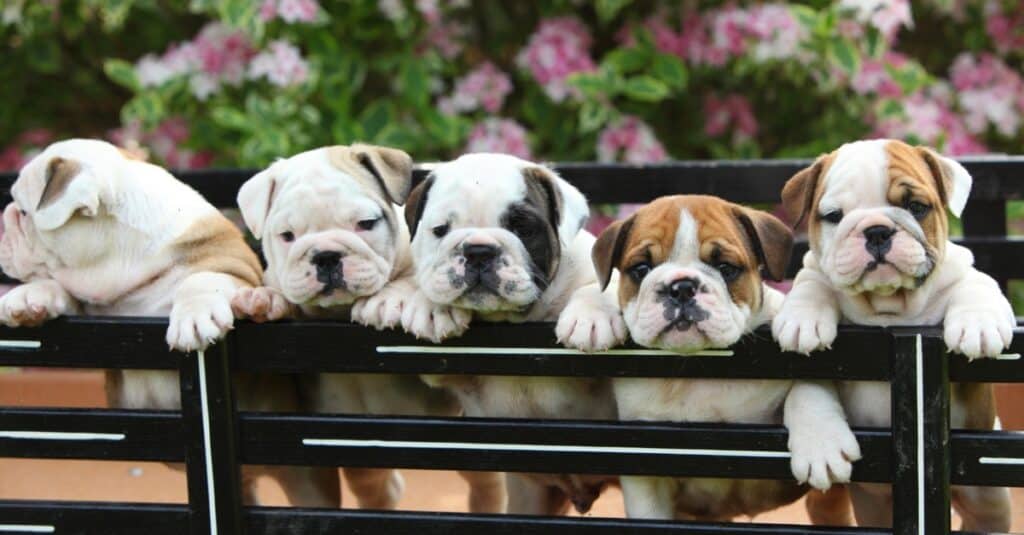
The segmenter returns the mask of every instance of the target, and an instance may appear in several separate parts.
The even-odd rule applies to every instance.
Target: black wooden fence
[[[0,366],[156,369],[179,370],[182,390],[182,412],[107,410],[0,408],[0,457],[171,461],[187,463],[188,504],[172,505],[76,502],[0,501],[0,533],[177,534],[348,533],[367,534],[539,534],[844,534],[891,533],[887,530],[751,524],[710,524],[589,518],[516,517],[460,514],[242,507],[239,493],[240,464],[275,464],[767,478],[790,479],[785,428],[771,426],[303,415],[236,412],[230,379],[230,371],[488,374],[501,375],[855,379],[888,381],[892,384],[893,429],[856,429],[865,458],[855,464],[853,480],[893,483],[895,534],[939,534],[950,532],[950,484],[1024,486],[1024,438],[1008,432],[949,431],[949,381],[1024,382],[1024,329],[1004,358],[972,362],[946,354],[939,327],[887,329],[843,327],[832,350],[809,358],[779,351],[766,328],[722,354],[687,357],[629,353],[631,348],[599,355],[582,355],[556,345],[551,324],[474,325],[465,336],[443,344],[446,352],[397,332],[378,332],[350,324],[325,322],[240,323],[225,340],[202,354],[168,353],[164,339],[166,322],[156,318],[62,318],[35,329],[0,329]],[[808,163],[800,161],[746,161],[742,162],[683,162],[653,166],[566,164],[556,168],[594,203],[645,202],[661,195],[679,193],[713,194],[742,203],[776,203],[784,180]],[[1006,238],[1006,201],[1024,195],[1024,158],[989,158],[964,161],[976,181],[964,219],[965,238],[957,240],[974,250],[979,267],[1003,282],[1024,276],[1024,242]],[[220,207],[234,206],[237,188],[252,172],[214,170],[178,174]],[[796,250],[789,274],[794,274],[805,246]],[[2,175],[0,182],[8,186],[15,176]]]

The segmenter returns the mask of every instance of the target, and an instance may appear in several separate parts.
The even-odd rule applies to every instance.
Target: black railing
[[[381,332],[345,323],[321,322],[241,323],[221,343],[200,355],[168,352],[164,341],[165,321],[156,318],[63,318],[34,329],[0,329],[0,366],[156,369],[177,369],[181,377],[182,412],[11,408],[0,409],[0,457],[167,461],[187,464],[188,504],[174,505],[0,500],[0,528],[11,533],[181,534],[364,533],[618,534],[622,533],[937,534],[949,532],[950,484],[1024,486],[1024,465],[1005,461],[1024,458],[1024,439],[1012,433],[949,431],[949,381],[1024,382],[1024,330],[1020,330],[1006,358],[971,361],[946,353],[938,327],[887,329],[842,327],[832,350],[809,357],[780,352],[765,328],[726,351],[686,357],[622,349],[617,352],[587,356],[563,349],[555,343],[552,324],[474,325],[465,336],[435,347],[398,332]],[[238,479],[242,463],[730,477],[790,479],[785,429],[778,426],[304,415],[237,412],[232,396],[231,371],[424,373],[559,376],[855,379],[888,381],[892,384],[893,429],[856,429],[864,457],[854,465],[853,480],[893,483],[895,524],[892,530],[751,524],[710,524],[589,518],[558,518],[342,510],[242,507]],[[746,203],[775,203],[783,182],[806,161],[684,162],[646,167],[574,164],[557,167],[595,203],[642,202],[667,193],[707,193]],[[975,177],[975,190],[964,219],[964,244],[975,251],[979,267],[1004,283],[1024,274],[1020,243],[1006,238],[1005,202],[1024,194],[1024,158],[967,160],[966,165]],[[233,206],[236,189],[251,173],[240,171],[204,171],[179,174],[219,206]],[[485,455],[465,453],[498,444]]]

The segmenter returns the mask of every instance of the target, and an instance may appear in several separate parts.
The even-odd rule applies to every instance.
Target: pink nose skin
[[[475,233],[464,239],[463,245],[480,245],[497,247],[501,244],[495,239],[493,237],[483,233]]]
[[[671,282],[686,279],[692,279],[699,282],[701,277],[699,271],[693,269],[681,268],[667,273],[663,279],[667,284],[671,284]]]

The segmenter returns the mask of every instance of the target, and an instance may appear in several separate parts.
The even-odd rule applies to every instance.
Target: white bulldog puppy
[[[659,198],[641,208],[629,218],[612,224],[600,235],[593,249],[593,261],[602,285],[614,294],[629,332],[638,345],[686,354],[709,348],[726,348],[772,318],[782,303],[782,294],[764,283],[764,279],[783,279],[794,239],[788,228],[773,216],[713,197],[677,195]],[[770,424],[788,423],[792,433],[838,427],[856,449],[856,442],[842,418],[815,420],[806,408],[786,404],[794,382],[789,380],[736,380],[617,378],[612,381],[620,420]],[[627,515],[636,518],[724,521],[740,515],[755,515],[797,500],[809,490],[803,482],[789,481],[621,476]],[[567,308],[560,322],[574,321],[581,311]],[[821,459],[820,476],[827,476],[827,463]],[[826,519],[824,510],[816,518]]]
[[[588,259],[594,237],[581,229],[590,212],[582,193],[545,167],[504,154],[470,154],[436,166],[426,180],[414,189],[404,210],[412,234],[413,276],[399,281],[384,291],[400,313],[401,326],[416,336],[435,341],[464,333],[473,318],[488,321],[555,321],[574,291],[596,281]],[[426,376],[428,383],[446,388],[459,398],[467,416],[479,417],[615,419],[615,408],[607,380],[577,378]],[[585,513],[610,479],[602,476],[535,474],[508,474],[509,512],[520,514],[562,514],[571,504]]]
[[[231,301],[236,293],[259,283],[260,264],[239,230],[196,192],[158,166],[133,159],[109,143],[97,140],[73,139],[51,144],[22,169],[11,190],[13,201],[4,210],[4,231],[0,244],[0,267],[9,275],[24,282],[0,298],[0,322],[8,326],[30,326],[66,314],[169,317],[167,341],[171,348],[183,351],[202,350],[225,334],[233,325]],[[109,370],[106,383],[109,406],[122,408],[178,410],[181,406],[178,373],[170,371]],[[247,410],[290,410],[296,408],[296,386],[286,379],[240,374],[237,378],[240,406]],[[337,504],[338,476],[324,483],[301,468],[279,467],[265,469],[277,478],[294,504],[323,506]],[[255,474],[252,470],[245,470],[245,500],[255,504]]]
[[[886,326],[942,324],[947,348],[971,358],[996,356],[1010,344],[1015,321],[1011,307],[994,280],[974,268],[972,252],[949,241],[946,207],[958,218],[966,204],[973,179],[960,164],[925,147],[912,147],[900,141],[883,139],[850,143],[817,159],[813,165],[794,176],[785,186],[782,203],[795,218],[807,221],[810,247],[790,294],[773,323],[773,333],[783,349],[805,353],[829,347],[835,338],[837,323]],[[830,383],[815,384],[816,396],[840,401],[853,426],[891,426],[889,384],[874,382],[844,382],[837,387]],[[1010,529],[1010,500],[1007,488],[953,487],[953,502],[966,531],[1003,532]],[[993,429],[995,425],[995,402],[991,385],[974,383],[951,385],[951,423],[954,428]],[[891,489],[886,485],[851,484],[850,493],[859,526],[891,526]],[[826,435],[819,434],[822,450],[842,449]]]
[[[376,324],[384,323],[383,315],[396,316],[385,299],[373,298],[390,281],[411,271],[408,230],[398,205],[405,201],[411,186],[412,159],[405,152],[389,148],[359,144],[318,148],[278,161],[246,182],[238,193],[238,203],[247,226],[261,240],[267,263],[263,286],[239,291],[233,303],[235,313],[263,321],[289,317],[338,318]],[[312,385],[313,411],[329,413],[434,416],[457,416],[462,412],[457,400],[447,392],[427,386],[418,376],[378,374],[319,374]],[[345,475],[361,508],[392,509],[396,507],[405,484],[396,470],[344,468]],[[494,474],[466,472],[461,475],[470,483],[470,509],[474,512],[504,512],[505,497],[502,479]]]

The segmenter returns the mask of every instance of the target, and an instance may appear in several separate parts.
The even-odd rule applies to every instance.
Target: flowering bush
[[[173,167],[220,165],[260,166],[277,157],[319,145],[363,141],[401,147],[422,160],[449,157],[465,151],[498,151],[543,159],[654,162],[672,158],[810,157],[850,139],[885,135],[933,145],[949,153],[1020,152],[1024,138],[1024,6],[1017,0],[850,0],[758,3],[638,2],[623,0],[479,3],[466,0],[353,0],[338,4],[306,0],[192,0],[188,2],[7,0],[0,14],[0,33],[4,40],[0,166],[15,169],[42,144],[69,135],[105,136]]]

